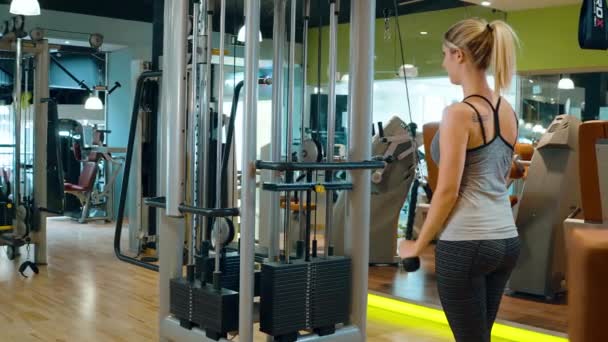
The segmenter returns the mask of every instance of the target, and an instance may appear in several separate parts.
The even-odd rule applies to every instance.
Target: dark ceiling
[[[129,20],[149,22],[154,22],[154,2],[164,0],[105,0],[101,1],[83,0],[39,0],[42,8],[44,9],[115,18]],[[471,4],[458,0],[397,0],[400,15],[431,11],[467,6]],[[243,0],[226,0],[227,20],[226,25],[228,33],[236,33],[243,24]],[[329,0],[311,0],[311,26],[317,26],[320,20],[323,25],[328,25],[329,15]],[[275,0],[261,0],[261,28],[263,36],[268,38],[272,37],[273,9]],[[394,15],[394,0],[376,0],[376,18],[383,18],[386,9],[390,10],[390,15]],[[339,19],[340,23],[349,22],[351,0],[340,0],[341,11]],[[301,18],[303,0],[298,3],[298,18]],[[216,14],[220,9],[220,1],[216,0]],[[214,30],[219,31],[219,20],[215,20],[217,26]],[[0,0],[0,3],[8,4],[11,0]],[[301,20],[298,20],[298,26],[301,26]]]
[[[153,18],[153,2],[156,0],[104,0],[100,1],[84,0],[38,0],[42,9],[76,13],[83,14],[131,20],[152,22]],[[10,4],[11,0],[0,0],[0,3],[6,4]]]

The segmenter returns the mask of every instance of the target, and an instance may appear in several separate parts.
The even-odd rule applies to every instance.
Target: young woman
[[[504,21],[487,22],[482,19],[466,19],[452,26],[444,36],[443,52],[444,56],[443,64],[452,83],[463,88],[464,100],[445,109],[439,131],[432,142],[432,157],[439,166],[438,182],[427,218],[417,241],[404,241],[400,246],[400,257],[405,258],[418,256],[439,233],[439,240],[436,246],[436,272],[440,299],[451,328],[457,342],[489,342],[492,328],[507,281],[519,255],[520,244],[511,208],[506,184],[518,131],[518,120],[511,105],[499,95],[510,85],[515,69],[517,35]],[[489,69],[494,75],[494,91],[488,84],[486,78]]]

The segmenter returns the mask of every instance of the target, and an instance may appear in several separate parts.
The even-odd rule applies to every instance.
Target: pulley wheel
[[[301,150],[300,154],[300,158],[302,162],[321,162],[323,156],[322,153],[322,149],[321,144],[317,141],[313,139],[307,139],[303,141]]]
[[[221,248],[227,245],[233,241],[235,236],[235,230],[233,222],[227,218],[216,218],[213,227],[211,234],[211,241],[214,249],[216,247],[216,243],[220,242]]]

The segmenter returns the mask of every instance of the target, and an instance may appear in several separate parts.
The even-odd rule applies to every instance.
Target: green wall
[[[406,63],[413,64],[419,68],[419,77],[446,75],[441,66],[442,59],[441,48],[443,33],[454,23],[464,18],[482,17],[488,20],[499,19],[506,19],[519,35],[522,45],[518,61],[518,72],[555,72],[559,70],[569,71],[599,69],[608,69],[608,52],[601,51],[581,50],[578,45],[578,26],[580,5],[558,7],[511,12],[507,14],[500,12],[494,12],[490,9],[478,6],[474,6],[408,15],[399,17],[399,21],[403,37]],[[384,40],[385,24],[383,19],[376,20],[375,55],[375,79],[394,78],[398,67],[402,64],[393,17],[390,21],[391,38]],[[340,24],[338,31],[339,50],[338,55],[338,73],[348,73],[349,63],[349,24]],[[309,31],[308,84],[317,84],[318,46],[318,29],[313,27]],[[322,30],[322,46],[321,83],[326,84],[328,77],[328,54],[329,46],[328,33],[329,29],[326,25]],[[422,30],[430,33],[425,36],[419,35]]]
[[[574,71],[578,69],[604,69],[608,67],[608,53],[604,51],[582,50],[578,44],[578,28],[580,5],[567,6],[511,12],[508,16],[508,21],[519,35],[522,43],[518,65],[518,70],[522,72],[534,72],[562,70]]]
[[[454,9],[414,14],[399,17],[399,23],[404,41],[405,61],[409,64],[413,64],[419,68],[419,77],[443,75],[441,50],[443,33],[453,24],[462,19],[472,17],[483,17],[489,20],[498,19],[504,19],[504,13],[498,12],[494,13],[491,9],[478,6],[470,6]],[[396,72],[401,64],[401,60],[398,37],[395,28],[394,16],[390,19],[390,39],[384,40],[385,26],[384,19],[376,19],[375,50],[376,57],[375,64],[375,79],[381,79],[394,78]],[[342,74],[348,73],[349,66],[350,24],[340,24],[338,30],[338,72]],[[308,83],[313,85],[317,83],[318,47],[318,29],[312,27],[309,31],[308,68]],[[327,83],[329,51],[329,27],[325,25],[322,29],[322,60],[321,69],[322,83]],[[425,36],[420,35],[421,30],[430,33]]]

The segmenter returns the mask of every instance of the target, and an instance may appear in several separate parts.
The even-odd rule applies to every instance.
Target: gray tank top
[[[511,208],[508,190],[506,185],[511,166],[513,153],[513,146],[504,139],[500,133],[499,110],[501,102],[500,98],[495,108],[485,97],[473,95],[464,99],[463,103],[469,105],[477,115],[481,128],[484,144],[476,148],[467,150],[464,169],[457,202],[446,222],[444,229],[440,235],[440,240],[450,241],[507,239],[517,237],[518,233]],[[484,99],[493,109],[495,128],[495,136],[492,140],[487,141],[481,116],[476,107],[465,100],[471,97],[478,97]],[[433,160],[439,165],[440,159],[440,132],[438,131],[432,142],[431,151]]]

